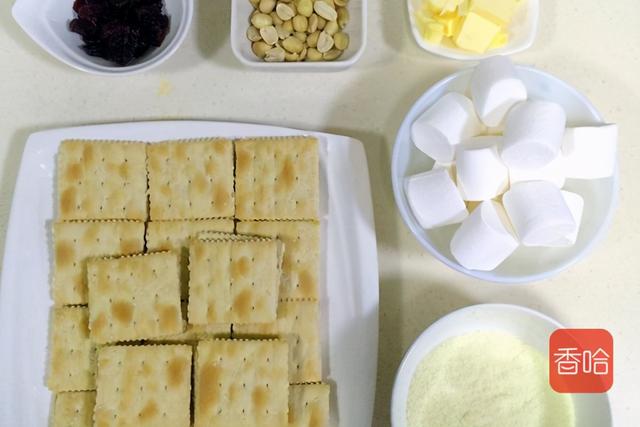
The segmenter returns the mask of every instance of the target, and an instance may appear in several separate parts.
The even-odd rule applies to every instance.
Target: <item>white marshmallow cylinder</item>
[[[571,232],[554,242],[548,245],[550,247],[565,247],[572,246],[576,243],[582,221],[585,203],[583,197],[578,194],[566,191],[561,191],[562,195],[573,216],[576,226]]]
[[[485,201],[478,206],[461,225],[452,238],[450,248],[453,256],[462,266],[470,270],[490,271],[495,269],[511,255],[517,248],[519,244],[511,229],[511,226],[501,205],[494,201]]]
[[[542,181],[520,182],[512,186],[510,190],[503,195],[503,204],[521,242],[524,246],[553,246],[558,242],[575,231],[576,221],[561,192],[556,186],[549,182]]]
[[[442,168],[409,177],[406,181],[406,193],[409,204],[414,215],[423,228],[429,229],[461,222],[469,215],[466,206],[460,195],[455,183],[447,169]]]
[[[512,185],[520,182],[533,181],[545,181],[550,182],[559,188],[565,187],[566,179],[564,163],[564,158],[562,155],[558,155],[554,160],[542,168],[528,169],[509,168],[509,174],[510,184]]]
[[[567,129],[564,136],[562,151],[565,158],[566,174],[568,178],[583,179],[596,179],[609,177],[614,174],[617,162],[617,151],[618,129],[616,124],[593,127],[580,127]]]
[[[507,190],[509,183],[509,173],[508,169],[501,160],[498,148],[501,142],[501,137],[484,136],[472,138],[459,145],[456,150],[457,183],[464,201],[482,201],[495,198]]]
[[[452,92],[446,94],[422,114],[411,126],[411,133],[412,141],[418,149],[439,163],[451,163],[454,158],[455,146],[464,140],[481,133],[484,129],[482,125],[477,118],[473,104],[470,99],[458,93]]]
[[[470,88],[472,99],[479,117],[486,126],[493,128],[500,126],[509,110],[518,103],[527,100],[527,89],[523,82],[518,78],[515,67],[509,58],[504,56],[495,56],[479,62],[471,77]]]
[[[501,154],[503,160],[510,168],[525,169],[532,169],[541,168],[552,162],[560,153],[566,125],[566,114],[562,107],[555,103],[543,101],[525,101],[512,108],[507,115],[505,124],[504,137],[504,142]]]

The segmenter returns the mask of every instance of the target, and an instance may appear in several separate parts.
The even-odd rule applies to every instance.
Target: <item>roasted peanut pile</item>
[[[251,24],[247,30],[247,37],[252,43],[252,50],[256,56],[267,62],[330,61],[338,59],[349,46],[349,36],[343,30],[349,22],[348,0],[249,0],[254,7],[250,20]]]

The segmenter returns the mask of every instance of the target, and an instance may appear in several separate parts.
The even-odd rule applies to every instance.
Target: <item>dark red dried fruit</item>
[[[69,30],[80,35],[84,43],[83,48],[88,55],[101,57],[118,65],[124,66],[147,53],[151,48],[160,46],[168,34],[170,26],[170,19],[164,12],[163,0],[75,0],[73,7],[77,17],[69,22]]]

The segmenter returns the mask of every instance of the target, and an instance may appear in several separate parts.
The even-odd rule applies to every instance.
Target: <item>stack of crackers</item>
[[[156,143],[70,140],[62,142],[58,154],[57,219],[53,225],[54,257],[50,351],[47,385],[55,394],[52,425],[56,426],[266,426],[325,426],[329,416],[329,386],[322,383],[318,317],[320,238],[318,218],[319,182],[318,141],[312,137],[238,139],[205,139]]]

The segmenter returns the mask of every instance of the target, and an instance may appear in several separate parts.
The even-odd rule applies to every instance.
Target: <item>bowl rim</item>
[[[461,315],[467,312],[481,310],[508,310],[532,316],[541,322],[545,322],[557,329],[565,328],[565,326],[553,318],[539,311],[518,304],[498,303],[482,303],[463,307],[450,312],[444,315],[431,324],[422,331],[405,352],[394,377],[390,406],[390,411],[391,425],[394,426],[396,419],[403,415],[398,413],[401,402],[399,401],[400,385],[400,380],[409,376],[408,367],[409,360],[417,350],[419,344],[429,339],[428,335],[439,326],[449,321],[453,318]],[[609,410],[609,425],[612,425],[613,417],[611,410],[611,404],[609,392],[601,393]],[[434,350],[442,341],[440,341],[434,345]],[[423,359],[432,350],[422,355]]]
[[[517,285],[526,285],[553,277],[576,264],[590,254],[603,239],[610,229],[619,201],[619,160],[617,160],[614,174],[611,178],[613,187],[610,197],[610,202],[606,212],[604,220],[589,243],[581,250],[556,267],[539,273],[520,276],[515,275],[497,276],[491,271],[479,271],[466,269],[457,262],[450,260],[431,244],[419,236],[418,232],[422,230],[409,216],[409,207],[404,207],[402,196],[404,189],[402,179],[397,179],[399,172],[399,148],[401,144],[400,135],[402,130],[410,128],[411,124],[409,114],[420,104],[433,93],[455,80],[472,72],[475,67],[469,67],[454,73],[440,80],[424,92],[414,103],[409,110],[396,134],[391,161],[391,173],[392,185],[396,207],[400,214],[404,223],[421,246],[442,263],[453,269],[470,277],[508,286]],[[563,80],[549,73],[530,66],[516,65],[517,71],[538,74],[541,78],[551,80],[567,89],[590,111],[599,123],[605,123],[604,118],[584,94]]]
[[[366,50],[368,30],[368,0],[360,0],[361,4],[361,13],[357,15],[361,21],[362,42],[352,56],[346,59],[339,59],[332,61],[304,62],[268,62],[256,60],[247,60],[242,53],[240,48],[239,41],[234,35],[238,28],[237,26],[242,18],[239,15],[239,4],[236,0],[232,0],[232,4],[230,18],[231,23],[230,28],[230,42],[232,51],[237,60],[246,67],[260,69],[270,69],[270,71],[320,71],[324,69],[329,71],[349,68],[360,60]]]
[[[436,46],[424,41],[419,32],[413,14],[412,0],[406,0],[407,10],[409,21],[409,26],[414,39],[419,47],[425,51],[444,58],[453,59],[463,61],[473,61],[480,60],[497,55],[510,55],[522,52],[528,49],[534,44],[539,30],[540,10],[540,0],[527,0],[528,4],[527,15],[531,14],[531,19],[532,29],[521,43],[517,44],[509,43],[504,47],[480,54],[466,51],[462,49],[454,49],[440,45]]]
[[[75,52],[70,52],[69,46],[65,43],[61,43],[63,51],[67,51],[67,55],[62,55],[50,48],[51,43],[49,38],[42,38],[35,35],[30,31],[29,26],[21,17],[21,13],[25,13],[24,8],[24,3],[20,0],[16,0],[12,8],[12,14],[13,18],[28,36],[40,46],[45,51],[63,63],[78,70],[97,75],[110,76],[121,76],[137,74],[154,68],[163,63],[173,55],[183,43],[190,29],[193,20],[194,12],[194,0],[181,0],[183,4],[183,11],[182,18],[178,24],[175,36],[166,46],[155,49],[160,49],[158,55],[139,63],[123,67],[94,64],[87,62],[80,62],[75,57]],[[38,13],[39,19],[44,20],[45,18]]]

